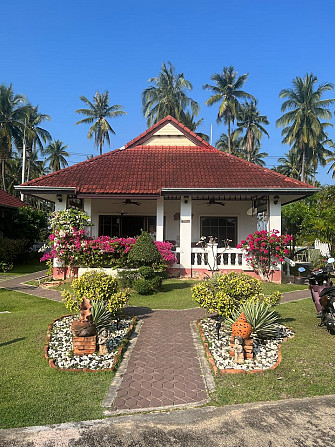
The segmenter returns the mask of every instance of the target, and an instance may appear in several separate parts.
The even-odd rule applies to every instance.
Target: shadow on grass
[[[280,323],[282,324],[294,321],[296,321],[296,318],[286,317],[288,318],[280,318]]]
[[[18,338],[2,343],[0,343],[0,347],[1,347],[13,344],[26,339],[26,337],[21,337],[23,338]]]
[[[153,309],[148,307],[129,306],[129,307],[124,308],[123,311],[124,314],[132,317],[137,316],[139,316],[143,318],[147,318],[149,315],[153,313]]]
[[[165,292],[169,292],[174,290],[191,288],[196,284],[184,283],[186,282],[175,283],[175,282],[171,284],[163,284],[159,291]]]

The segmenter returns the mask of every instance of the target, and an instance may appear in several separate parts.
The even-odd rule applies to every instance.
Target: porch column
[[[83,209],[86,214],[91,218],[91,223],[93,223],[92,220],[92,200],[90,199],[84,199],[83,202]],[[92,236],[92,228],[95,228],[93,227],[89,227],[87,230],[89,235]],[[97,234],[96,235],[97,237]]]
[[[160,197],[157,201],[156,216],[156,240],[159,241],[163,241],[164,239],[164,197]]]
[[[275,230],[273,229],[277,230],[281,233],[281,200],[279,196],[277,195],[271,195],[269,196],[268,207],[268,231]]]
[[[188,196],[181,196],[180,217],[180,263],[181,267],[185,269],[185,275],[191,275],[191,251],[192,231],[191,233],[192,225],[192,199]]]

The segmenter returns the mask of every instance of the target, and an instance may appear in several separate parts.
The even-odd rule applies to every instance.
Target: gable
[[[147,139],[144,139],[143,144],[147,145],[160,146],[196,146],[196,144],[182,132],[171,123],[166,123],[163,127],[157,130],[152,136]]]

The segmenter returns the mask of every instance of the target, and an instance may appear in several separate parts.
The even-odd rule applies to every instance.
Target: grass
[[[274,370],[258,375],[227,375],[216,378],[216,390],[213,394],[211,404],[220,406],[230,404],[276,400],[290,398],[299,398],[331,394],[335,393],[334,371],[335,361],[335,336],[330,335],[324,327],[318,327],[319,320],[316,316],[315,308],[310,298],[281,305],[277,309],[281,316],[283,324],[293,328],[296,333],[295,337],[282,344],[281,350],[283,359],[280,365]]]
[[[15,276],[33,273],[47,269],[45,262],[40,263],[36,261],[32,263],[14,265],[13,269],[9,270],[9,271],[4,273],[0,272],[0,280],[11,275],[15,275]]]
[[[270,294],[271,292],[278,291],[282,293],[294,291],[299,290],[304,290],[304,289],[308,290],[308,288],[306,285],[290,284],[289,283],[285,284],[279,284],[264,282],[262,282],[262,289],[264,294]]]
[[[43,351],[45,343],[47,327],[51,320],[67,313],[63,304],[36,297],[0,289],[0,311],[10,311],[10,314],[0,314],[0,363],[1,375],[0,400],[1,428],[51,424],[72,421],[103,418],[101,403],[107,391],[113,376],[112,372],[81,373],[59,372],[49,367],[48,362],[43,357]]]

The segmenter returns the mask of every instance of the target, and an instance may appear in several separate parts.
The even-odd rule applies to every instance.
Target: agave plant
[[[107,308],[104,302],[102,301],[92,301],[91,304],[91,309],[92,317],[93,321],[97,328],[98,329],[108,326],[111,324],[112,315]]]
[[[239,317],[242,312],[244,312],[248,322],[252,325],[253,328],[251,336],[263,339],[272,338],[276,335],[277,331],[277,327],[279,322],[279,315],[275,312],[271,310],[269,306],[265,303],[260,301],[247,301],[233,313],[230,317],[225,320],[224,324],[227,329],[231,329],[232,325]]]

